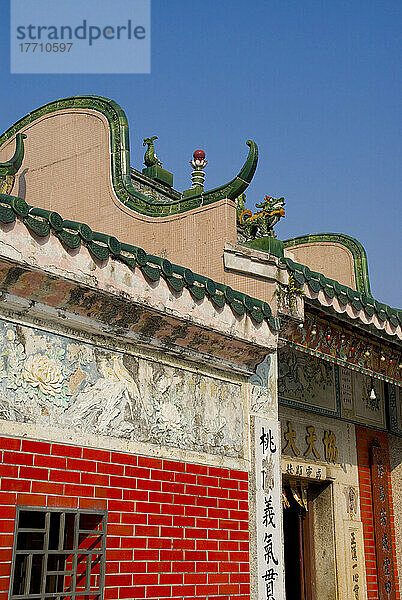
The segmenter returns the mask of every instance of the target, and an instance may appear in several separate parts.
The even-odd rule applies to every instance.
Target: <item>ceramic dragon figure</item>
[[[247,240],[265,236],[271,236],[275,237],[274,231],[274,227],[285,214],[284,206],[285,202],[284,197],[276,198],[265,196],[264,201],[256,204],[256,208],[262,209],[254,213],[245,207],[245,194],[242,194],[237,200],[237,225],[240,231]]]
[[[144,163],[146,167],[150,167],[155,165],[162,166],[161,162],[156,155],[155,150],[154,144],[154,140],[159,139],[156,135],[143,140],[143,146],[148,146],[144,156]]]

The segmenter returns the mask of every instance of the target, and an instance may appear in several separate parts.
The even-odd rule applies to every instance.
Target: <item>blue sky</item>
[[[191,168],[188,163],[195,148],[203,148],[207,151],[206,187],[211,188],[225,182],[237,173],[247,153],[246,140],[251,137],[257,142],[260,152],[259,167],[246,196],[251,208],[266,195],[286,197],[286,217],[276,228],[280,239],[316,232],[343,232],[359,239],[367,251],[373,296],[393,306],[401,307],[401,180],[399,164],[401,159],[401,41],[402,3],[398,0],[325,0],[205,0],[196,3],[185,0],[152,0],[152,71],[150,75],[10,75],[8,41],[9,21],[7,1],[1,0],[0,70],[2,85],[0,123],[1,131],[33,109],[53,99],[78,94],[100,94],[114,99],[125,109],[130,125],[132,166],[141,170],[143,157],[142,138],[158,134],[157,152],[165,167],[175,174],[174,186],[180,190],[189,188]]]

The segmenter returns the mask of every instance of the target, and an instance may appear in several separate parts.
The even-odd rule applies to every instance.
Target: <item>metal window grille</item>
[[[102,511],[85,511],[43,508],[17,507],[16,523],[14,541],[12,572],[9,596],[9,600],[103,600],[105,567],[106,531],[106,513]]]

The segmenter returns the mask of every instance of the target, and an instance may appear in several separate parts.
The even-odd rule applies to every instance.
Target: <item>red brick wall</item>
[[[382,448],[388,450],[388,439],[385,433],[380,432],[357,426],[356,428],[357,450],[361,516],[363,524],[364,547],[365,553],[368,600],[378,600],[377,570],[376,561],[374,527],[372,500],[371,475],[370,470],[370,458],[369,454],[371,445],[374,440],[378,440]],[[388,479],[390,514],[392,541],[393,550],[395,582],[396,586],[396,599],[400,600],[400,595],[398,575],[395,550],[395,532],[391,480],[389,462],[387,463]]]
[[[60,444],[0,437],[2,460],[0,467],[0,600],[6,600],[9,586],[15,514],[15,505],[108,509],[105,599],[165,598],[237,600],[250,600],[250,585],[248,515],[248,476],[246,472],[197,464],[158,459],[111,451],[105,451]]]

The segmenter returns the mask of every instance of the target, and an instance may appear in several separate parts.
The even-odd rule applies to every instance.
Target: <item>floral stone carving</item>
[[[44,354],[37,354],[27,358],[24,364],[22,376],[31,386],[38,387],[42,394],[55,397],[61,394],[62,392],[63,377],[61,371],[61,365],[53,359],[49,358]]]

